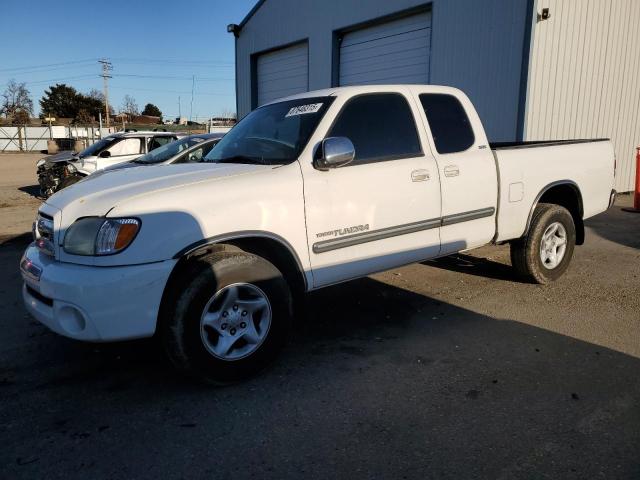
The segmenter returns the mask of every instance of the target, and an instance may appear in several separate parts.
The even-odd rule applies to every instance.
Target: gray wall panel
[[[431,53],[429,73],[431,83],[457,86],[465,90],[477,106],[491,140],[515,140],[523,43],[528,0],[435,0],[428,2],[417,0],[323,0],[266,0],[244,26],[237,41],[237,102],[239,118],[251,111],[251,54],[269,49],[307,39],[309,50],[309,90],[325,88],[332,86],[333,31],[347,30],[356,25],[408,9],[424,7],[432,10]]]

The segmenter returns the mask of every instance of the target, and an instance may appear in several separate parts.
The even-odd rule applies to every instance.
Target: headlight
[[[99,255],[108,255],[120,252],[129,246],[137,234],[141,224],[140,220],[133,218],[118,218],[108,219],[101,217],[86,217],[78,220],[71,225],[66,232],[63,244],[64,251],[71,254],[88,256]]]
[[[77,168],[72,164],[68,163],[66,167],[67,168],[67,172],[71,174],[77,172]]]
[[[43,159],[38,160],[36,164],[36,167],[39,167],[45,164],[46,163],[46,159],[43,158]]]

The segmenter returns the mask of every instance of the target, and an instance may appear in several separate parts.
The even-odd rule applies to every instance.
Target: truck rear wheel
[[[161,324],[161,333],[166,351],[172,361],[179,369],[210,383],[226,384],[241,380],[258,372],[271,363],[285,344],[292,321],[292,305],[290,289],[281,272],[273,265],[263,258],[240,251],[223,251],[192,259],[186,269],[183,269],[173,287],[178,288]]]
[[[571,260],[576,240],[576,232],[572,216],[567,209],[558,205],[542,203],[536,206],[528,233],[523,237],[511,243],[511,259],[512,265],[518,275],[522,278],[533,283],[546,284],[559,278],[567,269]]]

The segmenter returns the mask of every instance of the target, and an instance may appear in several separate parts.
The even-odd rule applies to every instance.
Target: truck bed
[[[492,143],[491,148],[497,165],[500,189],[498,204],[497,227],[496,241],[507,241],[521,236],[525,230],[529,217],[541,194],[552,185],[563,183],[574,185],[580,193],[583,220],[607,209],[614,181],[614,153],[612,144],[607,138],[594,140],[572,140]]]

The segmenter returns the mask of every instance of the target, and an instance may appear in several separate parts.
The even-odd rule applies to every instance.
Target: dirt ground
[[[380,274],[308,294],[304,313],[298,317],[293,341],[273,367],[250,381],[220,389],[198,386],[174,374],[153,340],[104,345],[84,344],[59,337],[28,317],[21,303],[18,265],[39,201],[32,196],[37,156],[0,154],[0,320],[0,478],[366,478],[542,478],[640,478],[640,215],[623,212],[620,207],[631,203],[626,195],[608,212],[589,220],[585,245],[577,248],[569,272],[549,287],[525,284],[512,278],[507,246],[489,247]]]

